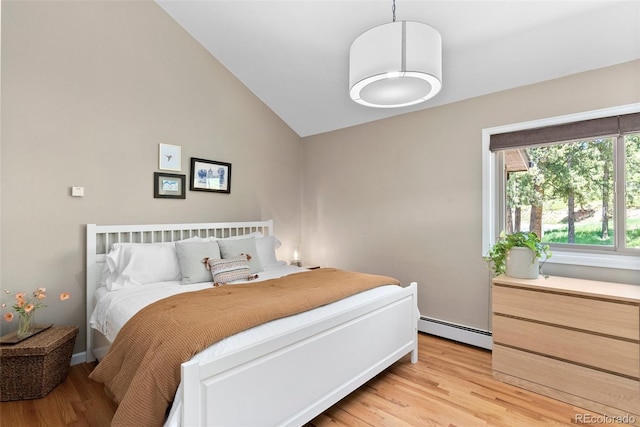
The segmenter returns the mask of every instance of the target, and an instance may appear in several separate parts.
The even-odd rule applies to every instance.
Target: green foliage
[[[576,243],[586,245],[612,246],[614,238],[615,231],[612,227],[608,238],[602,239],[599,224],[591,222],[592,223],[581,224],[576,227]],[[640,248],[640,219],[634,218],[629,218],[626,223],[627,227],[626,234],[626,248]],[[545,231],[542,241],[550,243],[567,243],[567,226],[564,226]]]
[[[626,246],[629,248],[640,248],[640,226],[636,227],[638,228],[627,230],[626,237]]]
[[[640,134],[636,134],[634,135],[629,135],[625,137],[626,167],[626,192],[627,200],[626,202],[628,207],[635,206],[640,206]]]
[[[509,234],[502,232],[496,242],[492,247],[484,258],[495,275],[505,274],[506,260],[509,250],[514,247],[525,247],[531,249],[534,253],[534,258],[541,258],[540,269],[546,260],[552,256],[552,252],[549,249],[549,245],[541,242],[535,232],[523,232],[521,231]]]
[[[585,245],[613,246],[614,237],[613,227],[609,235],[605,240],[601,235],[599,224],[594,223],[593,223],[576,226],[575,235],[575,243]],[[545,231],[543,238],[545,242],[554,243],[568,243],[568,235],[567,226],[562,227],[558,227],[551,230]]]

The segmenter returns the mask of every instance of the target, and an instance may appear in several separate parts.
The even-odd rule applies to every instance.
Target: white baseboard
[[[78,364],[83,363],[86,361],[86,352],[82,352],[80,353],[76,353],[72,355],[70,365],[74,365]]]
[[[418,330],[425,333],[438,336],[456,341],[475,346],[491,350],[493,342],[491,332],[465,326],[422,316],[418,322]]]

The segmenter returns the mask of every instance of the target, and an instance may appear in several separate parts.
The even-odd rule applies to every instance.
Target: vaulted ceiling
[[[395,109],[374,109],[355,104],[348,96],[349,47],[355,38],[369,28],[392,21],[391,0],[356,1],[297,0],[279,1],[156,0],[158,4],[299,135],[308,136],[482,95],[629,61],[640,58],[640,1],[544,1],[500,0],[396,1],[397,20],[412,20],[428,24],[440,31],[443,41],[443,89],[435,98],[418,106]]]

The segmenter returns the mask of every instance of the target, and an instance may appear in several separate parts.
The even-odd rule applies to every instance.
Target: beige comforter
[[[159,426],[163,424],[167,410],[173,399],[180,381],[180,365],[205,348],[226,337],[269,321],[303,312],[384,284],[400,284],[397,280],[389,277],[350,272],[326,268],[292,275],[256,283],[231,285],[175,295],[147,306],[128,321],[118,334],[109,352],[90,375],[91,379],[105,384],[107,391],[119,405],[112,421],[112,426]]]

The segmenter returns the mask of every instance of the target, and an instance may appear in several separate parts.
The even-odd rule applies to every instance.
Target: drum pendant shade
[[[400,21],[377,26],[360,35],[352,44],[350,50],[350,73],[349,77],[350,97],[356,102],[370,107],[385,108],[403,107],[418,104],[435,96],[442,88],[442,44],[440,34],[432,27],[422,23],[410,21]]]

